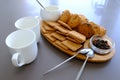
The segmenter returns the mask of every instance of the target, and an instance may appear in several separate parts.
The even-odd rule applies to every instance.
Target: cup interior
[[[6,39],[6,44],[8,47],[16,49],[23,48],[30,45],[31,44],[35,41],[36,41],[36,36],[34,32],[29,30],[18,30],[16,31],[15,31],[8,35]]]
[[[24,17],[17,20],[15,23],[16,28],[25,30],[28,29],[36,27],[39,23],[39,22],[38,18],[30,16],[26,17]]]
[[[56,6],[47,6],[45,9],[45,10],[50,11],[58,11],[59,8]]]

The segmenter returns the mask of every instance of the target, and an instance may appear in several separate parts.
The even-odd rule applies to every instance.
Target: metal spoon
[[[84,54],[90,51],[92,49],[82,49],[80,50],[73,55],[73,56],[67,59],[61,63],[52,68],[44,73],[42,74],[44,75],[54,70],[59,67],[65,63],[69,61],[75,57],[80,53]]]
[[[94,57],[94,53],[93,50],[91,50],[85,55],[87,56],[86,59],[83,64],[80,70],[77,75],[76,79],[74,80],[79,80],[79,78],[80,78],[85,66],[88,59],[89,58],[90,58]]]
[[[37,0],[36,0],[40,6],[44,9],[46,8]]]

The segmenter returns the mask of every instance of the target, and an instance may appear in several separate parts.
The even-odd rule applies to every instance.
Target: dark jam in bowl
[[[93,46],[94,44],[97,48],[104,49],[110,49],[110,46],[106,40],[96,39],[97,40],[93,40]]]

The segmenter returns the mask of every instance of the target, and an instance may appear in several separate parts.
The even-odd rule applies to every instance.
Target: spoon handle
[[[76,53],[71,57],[67,59],[61,63],[52,68],[44,73],[42,74],[44,75],[54,70],[62,65],[75,57],[80,53],[78,52]]]
[[[37,0],[36,0],[43,9],[45,9],[45,7]]]
[[[89,57],[88,55],[86,58],[86,59],[83,64],[80,70],[77,75],[76,79],[74,80],[79,80],[79,79],[81,76],[85,66],[87,61]]]

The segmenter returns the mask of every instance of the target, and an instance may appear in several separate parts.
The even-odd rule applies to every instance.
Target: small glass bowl
[[[106,54],[112,51],[115,47],[115,42],[114,42],[107,36],[105,36],[95,35],[91,37],[90,40],[90,46],[96,53],[101,54]],[[101,49],[95,46],[93,43],[94,40],[99,40],[97,39],[102,40],[107,41],[107,42],[110,47],[109,49]]]

